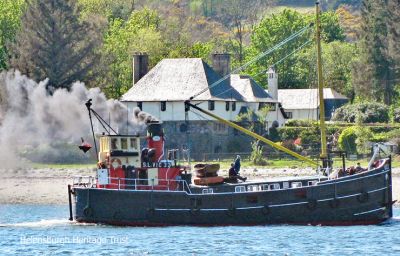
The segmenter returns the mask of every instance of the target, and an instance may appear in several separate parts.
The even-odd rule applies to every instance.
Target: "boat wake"
[[[34,228],[36,227],[40,228],[45,227],[66,226],[73,225],[81,226],[85,225],[94,225],[96,224],[79,223],[75,221],[70,221],[66,219],[51,219],[49,220],[43,220],[30,222],[10,223],[0,223],[0,227],[30,227]]]
[[[400,225],[400,216],[395,216],[390,219],[382,223],[381,224],[381,225],[390,226],[396,225]]]

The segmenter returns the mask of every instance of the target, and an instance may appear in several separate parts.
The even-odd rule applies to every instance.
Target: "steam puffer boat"
[[[187,167],[179,164],[175,150],[170,150],[164,155],[165,139],[161,123],[154,122],[149,124],[146,140],[148,145],[140,150],[140,137],[135,135],[101,135],[99,141],[99,163],[96,177],[76,177],[72,185],[68,186],[70,201],[70,218],[79,222],[142,226],[189,225],[252,225],[285,223],[290,224],[339,225],[374,224],[382,222],[392,217],[392,203],[391,158],[381,159],[374,162],[370,169],[354,174],[332,179],[326,176],[292,177],[259,181],[233,182],[229,178],[207,183],[206,179],[216,176],[193,178]],[[211,166],[212,173],[215,173],[216,166]],[[72,195],[75,199],[72,205]]]
[[[321,165],[315,161],[291,151],[265,138],[198,107],[187,100],[186,111],[195,110],[212,117],[230,126],[293,156],[331,175],[325,176],[318,175],[307,177],[292,177],[255,181],[237,182],[215,175],[214,167],[209,171],[200,171],[204,177],[192,178],[188,167],[180,165],[177,158],[176,150],[164,151],[165,139],[161,123],[150,123],[148,127],[146,148],[140,149],[140,137],[135,135],[102,135],[99,140],[100,149],[98,153],[99,164],[96,177],[77,177],[68,188],[70,204],[70,218],[80,222],[141,226],[192,225],[238,225],[289,224],[338,225],[378,224],[393,216],[391,157],[375,160],[376,153],[366,169],[348,173],[332,173],[332,162],[326,146],[326,135],[324,129],[322,82],[319,35],[319,7],[317,3],[317,36],[319,92],[320,96],[321,152]],[[89,100],[86,104],[90,116],[92,112],[98,117]],[[88,146],[82,146],[85,151]]]

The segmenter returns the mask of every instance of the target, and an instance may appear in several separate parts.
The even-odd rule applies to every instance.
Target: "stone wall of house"
[[[181,152],[187,149],[190,144],[190,157],[198,161],[204,159],[204,154],[219,153],[249,152],[251,151],[251,147],[250,143],[253,139],[248,136],[236,131],[232,128],[226,125],[216,121],[211,121],[206,120],[202,121],[191,121],[187,123],[184,121],[173,121],[163,122],[163,126],[166,140],[166,149],[171,149],[173,148],[180,149]]]

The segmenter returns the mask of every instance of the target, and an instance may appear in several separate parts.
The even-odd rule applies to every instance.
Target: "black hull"
[[[192,194],[182,191],[143,191],[88,188],[74,188],[75,203],[75,218],[78,222],[101,223],[116,225],[147,226],[189,225],[206,226],[283,224],[316,225],[363,225],[380,223],[392,217],[392,196],[391,173],[390,167],[386,166],[378,169],[338,179],[321,182],[317,185],[298,188],[283,189],[268,191],[244,192],[238,193],[232,192],[208,194]]]

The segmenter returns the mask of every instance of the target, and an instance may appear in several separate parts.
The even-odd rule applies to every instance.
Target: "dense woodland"
[[[100,86],[110,98],[118,98],[132,86],[132,55],[136,52],[148,52],[151,67],[164,58],[199,57],[207,61],[212,52],[226,52],[231,53],[233,69],[241,66],[300,30],[314,21],[314,1],[262,0],[107,0],[1,0],[0,5],[0,70],[17,69],[37,81],[49,78],[48,88],[50,92],[57,88],[68,88],[76,80],[84,81],[89,87]],[[400,47],[396,42],[400,41],[400,0],[322,0],[323,52],[323,62],[325,86],[330,87],[349,97],[352,103],[375,102],[385,104],[394,113],[399,103],[399,79]],[[314,28],[310,27],[302,34],[240,72],[254,77],[262,86],[267,87],[265,71],[273,64],[280,74],[280,88],[311,88],[316,86]]]

